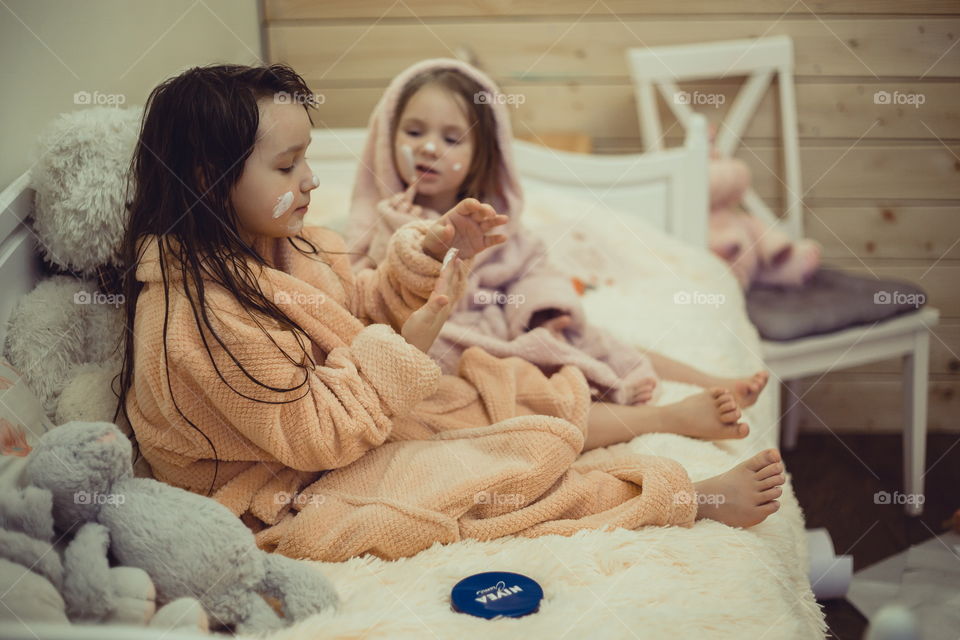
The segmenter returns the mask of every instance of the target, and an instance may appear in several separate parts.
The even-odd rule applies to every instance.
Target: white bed
[[[569,538],[555,536],[436,545],[414,557],[393,562],[366,557],[337,564],[318,563],[338,588],[343,602],[339,612],[327,612],[270,637],[278,638],[463,637],[823,638],[826,625],[809,588],[803,518],[788,480],[780,511],[752,530],[735,530],[715,522],[701,521],[691,528],[648,528],[640,531],[584,532]],[[555,151],[517,141],[517,163],[527,194],[526,223],[545,235],[559,264],[577,276],[596,276],[598,286],[583,298],[591,320],[628,339],[716,373],[747,374],[762,366],[758,336],[746,316],[741,293],[721,262],[707,252],[706,131],[702,121],[691,128],[684,147],[644,155],[588,156]],[[776,385],[771,385],[745,414],[753,432],[746,440],[716,444],[665,434],[646,435],[621,446],[678,459],[695,480],[722,472],[754,451],[777,444],[779,401]],[[481,620],[451,611],[448,592],[461,577],[487,570],[515,571],[535,578],[546,592],[539,612],[521,619]],[[32,288],[38,277],[33,234],[20,220],[28,216],[33,198],[26,175],[0,194],[0,284],[0,340],[13,302]],[[316,130],[308,157],[323,185],[314,195],[307,222],[342,229],[350,188],[364,138],[363,130]],[[102,638],[96,630],[44,629],[43,637]],[[667,382],[660,402],[670,402],[697,390],[693,387]],[[125,638],[155,638],[157,634],[130,628]],[[0,637],[20,637],[11,629],[0,629]]]

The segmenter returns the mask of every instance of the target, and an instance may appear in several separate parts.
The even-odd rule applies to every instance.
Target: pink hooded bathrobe
[[[480,199],[511,218],[505,228],[508,241],[480,255],[475,262],[465,293],[430,352],[445,373],[453,373],[465,349],[477,345],[496,357],[518,356],[550,373],[565,365],[576,365],[586,376],[594,398],[622,404],[633,404],[641,381],[658,378],[648,357],[634,347],[587,323],[580,299],[571,279],[550,265],[544,243],[519,223],[525,201],[513,161],[511,126],[506,104],[496,98],[500,91],[488,76],[468,64],[452,59],[424,60],[402,72],[389,85],[370,118],[369,132],[354,187],[347,238],[356,268],[368,267],[384,260],[389,239],[404,224],[416,219],[391,207],[384,201],[407,188],[395,164],[392,133],[398,99],[407,83],[419,74],[436,69],[453,69],[476,81],[495,98],[485,102],[495,115],[501,181],[499,190]],[[532,316],[540,310],[556,310],[572,316],[572,324],[564,332],[566,340],[557,339],[547,328],[526,329]],[[440,217],[441,212],[424,209],[423,217],[430,220]]]

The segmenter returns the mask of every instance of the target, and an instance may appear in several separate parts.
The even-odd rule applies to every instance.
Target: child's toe
[[[783,492],[782,487],[779,486],[763,491],[758,494],[758,500],[757,504],[763,504],[775,500],[781,496]]]

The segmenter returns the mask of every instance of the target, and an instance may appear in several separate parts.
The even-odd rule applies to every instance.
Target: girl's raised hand
[[[450,248],[457,248],[461,259],[468,259],[491,247],[506,241],[505,235],[487,235],[488,231],[507,223],[508,217],[497,213],[490,205],[481,203],[472,197],[461,201],[430,227],[423,242],[424,252],[440,261]]]
[[[455,305],[456,300],[451,298],[452,293],[463,288],[460,285],[463,277],[462,260],[454,257],[442,270],[438,278],[434,289],[426,303],[410,315],[401,329],[401,336],[409,343],[425,353],[429,351],[440,331]]]
[[[413,204],[417,191],[417,183],[413,182],[405,191],[396,194],[380,203],[380,208],[386,208],[388,212],[408,215],[417,218],[421,218],[423,210],[421,206]]]

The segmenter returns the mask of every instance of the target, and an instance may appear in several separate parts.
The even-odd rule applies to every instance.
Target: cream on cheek
[[[288,191],[278,197],[273,210],[272,216],[275,220],[285,214],[290,208],[293,202],[294,198],[292,191]]]
[[[296,217],[288,223],[286,228],[288,232],[293,233],[299,232],[303,226],[303,218],[298,218]]]
[[[401,154],[404,160],[406,175],[403,178],[408,182],[413,182],[416,178],[416,171],[413,150],[409,144],[403,144],[401,147]]]

